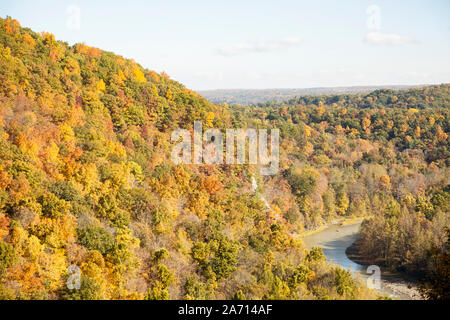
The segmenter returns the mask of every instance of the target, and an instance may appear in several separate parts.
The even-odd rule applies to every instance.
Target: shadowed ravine
[[[343,226],[336,224],[330,226],[324,230],[305,237],[303,239],[305,245],[309,250],[313,247],[322,247],[327,258],[334,263],[359,274],[365,279],[371,275],[366,273],[367,267],[350,260],[346,253],[347,248],[351,246],[358,237],[358,235],[361,223],[354,224]],[[387,295],[394,299],[410,300],[420,299],[420,295],[414,285],[406,281],[400,277],[387,272],[381,269],[381,288],[379,292],[384,295]]]

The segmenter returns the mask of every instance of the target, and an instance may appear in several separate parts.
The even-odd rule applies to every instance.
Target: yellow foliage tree
[[[212,127],[213,125],[213,121],[215,117],[214,113],[212,112],[208,112],[206,116],[206,127]]]
[[[106,88],[105,81],[104,83],[103,79],[100,79],[97,83],[96,87],[96,91],[99,92],[105,92]]]
[[[146,80],[145,76],[141,70],[136,66],[135,66],[132,71],[135,77],[138,81],[144,83],[142,82],[146,82]]]

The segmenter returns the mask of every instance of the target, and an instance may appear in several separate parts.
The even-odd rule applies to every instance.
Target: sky
[[[0,5],[0,17],[10,16],[36,32],[46,31],[54,34],[56,38],[72,44],[83,43],[133,59],[147,69],[168,73],[171,78],[194,90],[225,89],[300,88],[341,86],[433,84],[450,82],[450,0],[399,0],[393,1],[371,0],[314,1],[286,0],[269,1],[238,0],[217,1],[133,0],[124,1],[108,0],[71,1],[59,0],[1,0]]]

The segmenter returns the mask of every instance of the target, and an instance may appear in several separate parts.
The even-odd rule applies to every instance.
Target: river
[[[331,225],[325,229],[304,237],[302,239],[306,247],[310,249],[313,247],[322,247],[324,253],[328,260],[349,270],[353,273],[359,274],[363,279],[367,280],[372,274],[367,273],[367,267],[356,263],[350,260],[346,254],[346,249],[357,239],[361,223],[352,224],[343,226],[337,224]],[[421,299],[419,293],[415,284],[406,281],[397,275],[381,270],[381,279],[379,292],[394,299],[411,300]]]

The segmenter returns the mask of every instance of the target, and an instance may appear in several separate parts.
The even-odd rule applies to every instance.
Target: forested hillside
[[[280,102],[300,96],[304,96],[308,95],[315,96],[323,95],[354,94],[361,94],[370,92],[379,89],[406,89],[419,86],[403,86],[399,85],[395,86],[364,86],[342,87],[327,87],[307,88],[277,89],[232,89],[202,90],[198,92],[213,103],[219,103],[240,104],[244,105],[271,102]]]
[[[300,234],[338,218],[368,217],[363,233],[374,259],[416,273],[421,277],[445,271],[449,263],[430,265],[428,261],[440,260],[446,249],[449,209],[448,169],[449,161],[449,84],[405,91],[375,91],[366,95],[302,97],[283,103],[246,107],[212,103],[162,73],[146,70],[134,61],[82,44],[70,46],[48,33],[35,33],[8,17],[0,20],[0,299],[369,299],[378,297],[343,269],[329,264],[320,249],[305,250]],[[178,127],[192,130],[194,120],[202,121],[204,128],[280,128],[280,169],[277,175],[262,177],[257,167],[250,165],[174,165],[171,160],[171,132]],[[81,269],[81,289],[67,289],[70,265]],[[445,278],[434,285],[434,289],[449,283]],[[252,187],[253,176],[259,185],[255,193]],[[372,239],[369,231],[383,229]],[[261,193],[268,202],[269,209],[261,198]]]
[[[448,167],[450,163],[448,134],[449,128],[449,84],[402,91],[378,90],[366,95],[312,96],[295,98],[286,102],[261,104],[255,109],[244,107],[244,112],[254,119],[269,119],[272,125],[280,128],[283,136],[285,156],[293,161],[293,166],[286,167],[285,175],[294,194],[298,188],[296,201],[308,224],[319,225],[321,220],[333,214],[348,216],[366,216],[360,236],[359,249],[368,262],[386,267],[394,271],[400,271],[426,281],[423,290],[426,297],[437,299],[449,299],[450,286],[449,231],[450,196]],[[317,182],[324,174],[327,184],[320,198],[316,197],[320,189],[316,186],[310,192],[310,197],[305,196],[305,188],[313,180],[305,168],[297,175],[292,175],[293,170],[310,166],[319,171]]]

